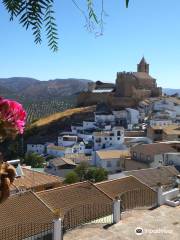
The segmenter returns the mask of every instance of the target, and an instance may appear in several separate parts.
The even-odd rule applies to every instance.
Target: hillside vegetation
[[[27,127],[24,138],[26,144],[27,143],[42,143],[51,141],[55,142],[56,141],[58,136],[61,131],[69,131],[72,123],[80,123],[84,120],[91,119],[93,119],[94,116],[95,106],[91,106],[89,107],[85,107],[69,109],[63,112],[58,113],[50,115],[50,116],[42,118],[37,121],[36,121],[29,126]]]
[[[60,99],[55,98],[55,99],[48,100],[44,101],[28,101],[23,104],[24,107],[27,113],[27,123],[30,124],[35,121],[36,121],[41,118],[46,117],[53,114],[58,112],[62,112],[68,109],[72,108],[76,106],[76,100],[74,96],[70,97],[68,97]]]

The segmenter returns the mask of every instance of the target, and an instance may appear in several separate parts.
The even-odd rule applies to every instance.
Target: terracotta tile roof
[[[65,147],[61,146],[52,145],[48,145],[47,148],[47,149],[60,150],[62,151],[66,149]]]
[[[8,198],[8,200],[1,204],[0,205],[0,239],[5,239],[9,240],[11,239],[15,240],[19,240],[20,236],[16,236],[16,235],[18,231],[17,226],[23,224],[21,225],[26,226],[22,232],[23,232],[21,237],[24,239],[25,237],[30,236],[28,232],[28,229],[35,232],[36,233],[37,233],[39,224],[52,223],[53,218],[53,214],[51,210],[33,193],[31,192],[27,192],[25,193],[24,193],[13,195]],[[12,231],[6,231],[6,238],[1,237],[2,231],[7,228]],[[32,228],[31,224],[37,224],[35,229]],[[13,236],[10,235],[13,234]]]
[[[115,159],[119,159],[123,157],[130,156],[130,152],[127,150],[107,150],[105,151],[96,151],[96,152],[100,159],[104,160]]]
[[[180,126],[175,125],[171,125],[166,127],[163,129],[163,132],[168,135],[172,134],[175,135],[180,135]]]
[[[100,189],[110,196],[114,199],[119,196],[123,193],[127,191],[129,191],[135,189],[142,188],[140,189],[145,189],[149,188],[151,192],[152,191],[155,191],[153,190],[133,176],[126,176],[128,177],[124,177],[117,179],[113,180],[109,180],[102,182],[94,184]]]
[[[17,188],[21,188],[22,187],[26,189],[33,189],[42,186],[48,186],[52,184],[58,184],[57,186],[60,184],[62,184],[63,180],[62,178],[55,176],[42,172],[35,171],[24,167],[22,167],[22,169],[24,176],[16,178],[14,182],[14,184]],[[11,190],[15,190],[16,189],[13,185],[11,188]]]
[[[131,148],[131,151],[141,153],[147,155],[153,155],[165,153],[172,152],[177,152],[173,147],[168,144],[164,143],[153,143],[151,144],[139,144]]]
[[[180,126],[179,126],[175,124],[171,124],[167,126],[167,125],[162,126],[158,125],[153,125],[149,127],[155,130],[157,130],[162,129],[164,133],[165,132],[167,134],[180,134]]]
[[[161,183],[161,185],[166,186],[172,185],[174,181],[174,179],[179,173],[174,166],[161,166],[163,167],[153,168],[142,169],[138,170],[126,171],[122,172],[127,176],[129,176],[131,175],[135,177],[146,184],[151,187],[157,187],[158,183]]]
[[[68,158],[62,157],[61,158],[59,157],[60,158],[51,159],[49,162],[55,166],[71,165],[72,165],[76,166],[75,162],[72,160]]]
[[[37,194],[41,200],[42,199],[51,209],[60,209],[60,213],[61,217],[63,217],[65,212],[77,206],[89,204],[107,204],[112,202],[112,199],[104,193],[91,183],[87,181],[86,182],[82,182],[74,184],[68,185],[54,189],[49,190],[45,191],[39,192]]]
[[[65,154],[65,157],[69,159],[70,159],[77,164],[83,161],[86,161],[87,162],[91,160],[92,158],[91,154],[90,156],[86,156],[85,154],[74,153],[72,154]]]

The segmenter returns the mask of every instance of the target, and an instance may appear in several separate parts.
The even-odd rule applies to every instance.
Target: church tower
[[[143,57],[140,62],[137,66],[137,72],[145,72],[149,74],[149,64],[147,64],[147,63],[144,57]]]

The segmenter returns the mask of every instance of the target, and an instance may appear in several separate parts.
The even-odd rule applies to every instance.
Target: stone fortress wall
[[[149,75],[149,66],[143,57],[139,64],[137,66],[137,72],[118,72],[117,74],[116,83],[112,92],[93,92],[93,90],[97,88],[96,83],[90,83],[90,87],[88,92],[84,92],[79,95],[77,100],[78,106],[84,106],[93,105],[104,102],[111,106],[116,108],[121,107],[132,107],[137,106],[138,102],[144,99],[151,97],[157,97],[162,95],[162,89],[159,87],[157,87],[156,80]],[[102,83],[100,87],[106,89],[108,84],[107,83]],[[99,90],[99,85],[98,88]]]

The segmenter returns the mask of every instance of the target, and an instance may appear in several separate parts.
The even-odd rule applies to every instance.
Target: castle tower
[[[145,72],[149,74],[149,64],[147,64],[147,63],[144,57],[143,57],[140,62],[137,66],[137,72]]]

